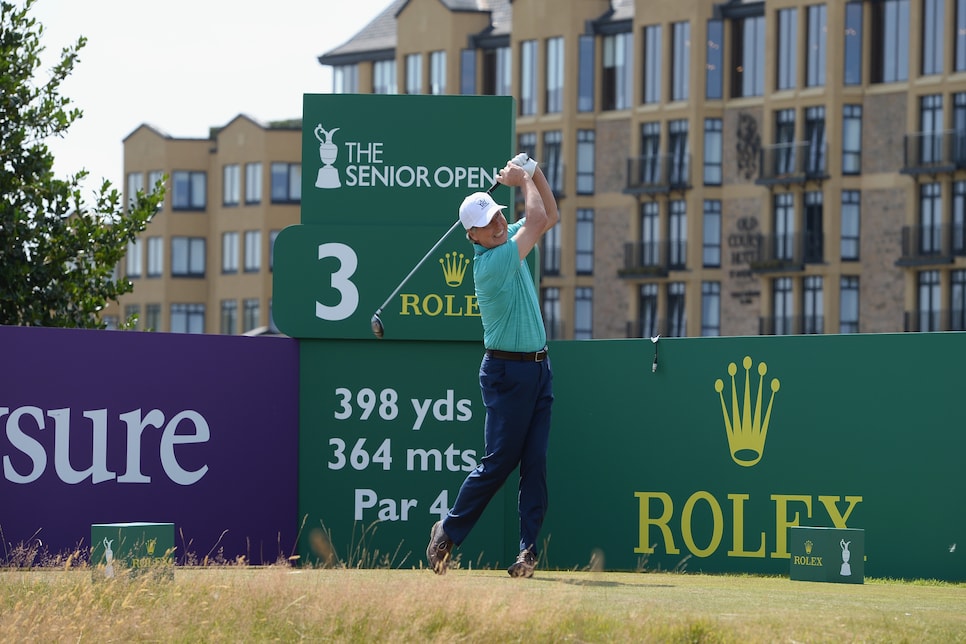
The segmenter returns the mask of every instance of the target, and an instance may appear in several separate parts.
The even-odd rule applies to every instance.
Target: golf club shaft
[[[401,289],[415,273],[436,250],[461,222],[458,219],[450,228],[436,243],[412,269],[409,273],[399,284],[380,307],[376,310],[376,315],[380,314],[385,306],[396,296]],[[501,184],[495,181],[486,192],[490,193]]]
[[[391,300],[396,296],[401,289],[415,273],[437,249],[461,222],[458,219],[449,229],[424,256],[413,268],[405,278],[398,285],[376,312],[377,315],[381,313],[384,307],[388,305]]]

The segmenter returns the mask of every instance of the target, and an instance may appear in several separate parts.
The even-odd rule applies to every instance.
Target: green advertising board
[[[303,109],[302,224],[282,231],[275,241],[273,315],[280,331],[297,338],[372,338],[370,318],[437,241],[451,230],[432,257],[428,257],[404,288],[382,311],[386,339],[478,340],[482,332],[472,284],[472,248],[458,222],[458,207],[467,194],[492,188],[499,170],[514,153],[514,103],[512,97],[345,95],[305,95]],[[508,206],[507,215],[512,220],[513,191],[501,185],[492,192],[498,202]]]

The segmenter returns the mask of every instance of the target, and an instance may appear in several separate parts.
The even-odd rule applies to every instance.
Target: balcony
[[[800,315],[792,316],[759,317],[759,335],[785,335],[818,334],[824,333],[824,317],[815,315]]]
[[[922,132],[904,135],[904,166],[899,172],[910,175],[947,173],[966,167],[966,131],[949,130],[940,132]]]
[[[690,169],[691,155],[654,155],[628,159],[627,186],[624,191],[625,194],[665,194],[675,191],[683,191],[691,188]]]
[[[904,331],[909,332],[956,331],[966,331],[966,310],[960,309],[954,310],[922,310],[908,311],[904,313]]]
[[[760,175],[755,184],[770,186],[776,185],[803,184],[809,181],[820,181],[828,178],[826,163],[827,145],[814,145],[808,142],[797,142],[764,146],[761,151]]]
[[[624,267],[618,271],[619,276],[624,278],[645,277],[666,277],[671,270],[684,270],[686,266],[687,243],[682,241],[658,241],[656,242],[643,242],[625,243],[624,248]]]
[[[942,224],[931,226],[906,226],[901,229],[901,256],[896,262],[896,266],[917,266],[947,264],[952,262],[954,256],[966,256],[966,227],[962,224]]]
[[[758,235],[758,258],[749,262],[750,271],[758,273],[800,271],[804,270],[804,264],[824,262],[824,236],[817,233],[790,233],[784,234]]]

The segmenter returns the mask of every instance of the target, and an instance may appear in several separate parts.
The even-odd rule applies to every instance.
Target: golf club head
[[[374,335],[379,339],[383,338],[384,334],[384,327],[382,322],[377,311],[377,313],[372,316],[371,321],[371,328]]]

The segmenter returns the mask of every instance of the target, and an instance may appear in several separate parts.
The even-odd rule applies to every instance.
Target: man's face
[[[488,248],[493,248],[503,244],[507,241],[507,222],[501,210],[493,217],[488,225],[484,227],[475,227],[468,232],[469,238],[475,243]]]

